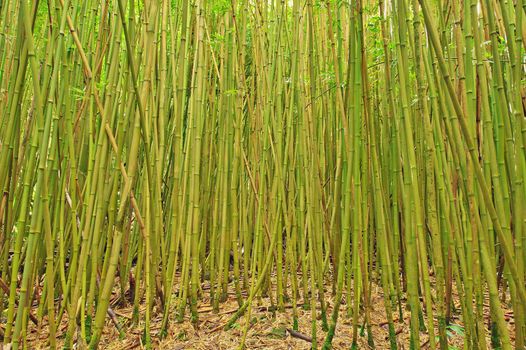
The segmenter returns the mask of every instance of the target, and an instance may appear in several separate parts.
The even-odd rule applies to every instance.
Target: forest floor
[[[154,307],[151,323],[151,335],[153,348],[170,350],[191,349],[236,349],[242,338],[246,321],[245,317],[240,318],[233,328],[227,331],[222,329],[238,308],[234,292],[229,294],[228,300],[221,304],[219,313],[215,313],[210,305],[207,292],[198,304],[199,322],[197,329],[191,321],[188,312],[183,322],[179,323],[172,320],[166,337],[161,340],[159,335],[163,315]],[[247,334],[246,349],[310,349],[312,344],[307,340],[291,335],[293,320],[292,305],[288,303],[283,312],[273,311],[269,297],[254,300],[251,315],[252,324]],[[118,291],[113,294],[113,310],[125,334],[124,338],[120,337],[117,329],[111,319],[107,317],[99,348],[113,350],[144,349],[143,338],[144,324],[142,319],[137,325],[132,325],[132,305],[119,306],[117,300],[119,296]],[[387,319],[385,312],[383,291],[378,285],[372,284],[370,312],[372,337],[375,349],[390,349]],[[333,349],[349,349],[352,343],[353,332],[352,319],[347,316],[347,305],[341,304],[339,319],[333,341]],[[460,306],[455,302],[456,309],[450,322],[456,326],[448,328],[449,350],[462,349],[465,335],[462,324]],[[410,314],[408,310],[403,310],[403,320],[399,319],[397,310],[393,314],[399,350],[409,349],[410,323]],[[47,349],[47,328],[45,324],[38,328],[30,322],[27,344],[29,349]],[[311,311],[298,306],[298,332],[307,338],[311,338]],[[358,349],[370,349],[366,330],[361,327],[364,315],[361,313],[357,335]],[[68,324],[66,315],[57,330],[57,345],[62,345]],[[317,325],[318,349],[323,343],[326,333],[322,329],[322,323],[318,316]],[[506,318],[512,340],[514,335],[514,319],[511,309],[506,311]],[[429,334],[423,330],[420,334],[420,349],[429,349]],[[330,321],[333,303],[330,291],[326,293],[327,307],[327,317]],[[489,306],[485,305],[485,326],[489,317]],[[80,344],[76,344],[75,349],[86,348]],[[144,303],[139,314],[144,315]],[[453,292],[453,300],[458,299]],[[302,300],[298,300],[298,304],[302,306]],[[489,335],[486,341],[490,344]],[[176,314],[174,309],[171,315]]]

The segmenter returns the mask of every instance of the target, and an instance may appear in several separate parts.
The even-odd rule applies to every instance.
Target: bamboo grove
[[[16,349],[28,347],[27,336],[37,325],[46,325],[47,347],[70,349],[81,343],[95,350],[111,315],[110,299],[115,292],[123,304],[133,304],[133,322],[144,323],[144,346],[152,348],[152,318],[162,316],[161,337],[187,317],[199,325],[198,302],[207,296],[216,312],[232,292],[240,307],[224,328],[224,332],[240,321],[244,332],[238,343],[243,348],[253,306],[265,296],[279,312],[291,307],[296,330],[299,308],[310,310],[312,347],[330,348],[342,315],[353,323],[353,348],[364,328],[371,347],[371,292],[373,284],[381,288],[391,349],[400,348],[394,324],[408,314],[411,334],[407,347],[417,350],[426,339],[431,349],[448,349],[447,326],[455,314],[463,321],[465,349],[523,349],[526,341],[526,90],[525,86],[526,0],[144,0],[1,0],[0,5],[0,285],[2,342]],[[515,326],[509,328],[504,310],[512,310]],[[58,324],[70,319],[65,334],[58,334]],[[123,336],[127,331],[116,322]]]

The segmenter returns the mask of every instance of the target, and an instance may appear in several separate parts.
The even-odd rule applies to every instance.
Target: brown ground
[[[164,340],[159,340],[162,313],[155,312],[151,324],[151,334],[154,349],[236,349],[241,339],[246,318],[242,317],[234,328],[224,332],[223,327],[237,308],[237,303],[233,294],[229,294],[229,300],[222,304],[219,313],[214,313],[206,296],[198,306],[200,326],[197,330],[190,321],[188,315],[182,323],[172,321],[168,336]],[[270,301],[267,297],[253,303],[251,319],[256,321],[247,333],[246,349],[310,349],[312,343],[292,336],[287,330],[292,328],[292,309],[289,303],[284,312],[269,312]],[[118,332],[108,316],[99,348],[112,350],[123,349],[144,349],[141,338],[145,326],[142,321],[137,325],[131,325],[132,306],[120,307],[115,304],[114,309],[126,335],[124,339],[120,339]],[[375,349],[389,349],[388,329],[385,313],[382,289],[373,284],[371,306],[371,323]],[[342,305],[338,324],[333,343],[333,349],[349,349],[352,341],[352,320],[347,317],[347,305]],[[409,349],[409,312],[404,309],[404,320],[398,320],[398,312],[394,312],[395,324],[399,349]],[[30,322],[30,333],[28,337],[28,349],[47,349],[47,331],[44,325],[39,331]],[[311,311],[298,307],[300,333],[310,338],[311,334]],[[463,336],[452,332],[449,341],[451,349],[462,349]],[[67,320],[63,320],[57,332],[57,343],[61,345],[67,326]],[[358,349],[368,349],[367,334],[361,334],[359,327],[358,338]],[[317,329],[318,347],[320,349],[326,334],[322,329],[321,321],[317,320]],[[429,348],[427,333],[421,331],[420,340],[422,349]],[[514,325],[513,313],[508,311],[507,316],[512,338]],[[452,322],[461,326],[462,321],[455,315]],[[328,317],[333,306],[332,299],[329,303]],[[489,316],[489,309],[486,305],[486,320]],[[83,345],[77,344],[76,349],[83,349]],[[143,306],[140,315],[145,315]],[[363,315],[361,315],[360,326],[363,321]],[[330,293],[325,296],[330,299]],[[116,293],[113,299],[118,299]]]

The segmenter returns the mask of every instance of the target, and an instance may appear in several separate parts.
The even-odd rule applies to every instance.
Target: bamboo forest
[[[0,343],[1,349],[381,349],[416,350],[526,349],[526,0],[0,0]]]

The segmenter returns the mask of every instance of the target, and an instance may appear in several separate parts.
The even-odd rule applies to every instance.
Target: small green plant
[[[454,337],[459,337],[463,338],[465,335],[464,327],[460,325],[456,324],[451,324],[446,327],[446,335],[448,340],[448,344]],[[459,348],[453,345],[448,345],[448,350],[460,350]],[[435,339],[437,343],[439,342],[439,338],[438,335]]]
[[[285,338],[286,336],[286,331],[285,327],[279,326],[281,327],[275,327],[268,333],[269,337],[276,338]]]

